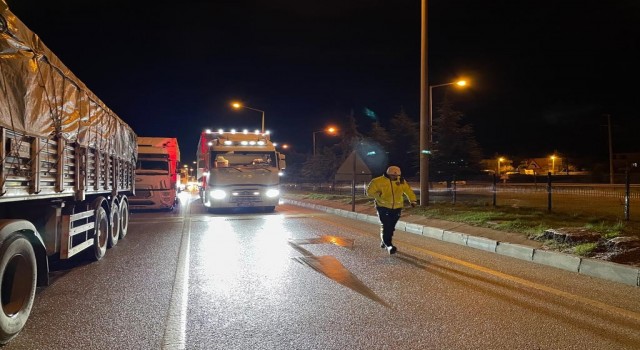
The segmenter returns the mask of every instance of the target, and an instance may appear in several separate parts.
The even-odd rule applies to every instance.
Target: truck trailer
[[[161,137],[138,137],[137,141],[138,147],[138,156],[136,165],[135,196],[129,197],[130,209],[141,209],[172,210],[177,202],[177,191],[180,185],[179,172],[180,152],[177,140],[176,138]]]
[[[89,90],[9,9],[5,0],[0,0],[0,126],[0,268],[1,284],[0,343],[6,343],[20,332],[27,321],[33,305],[36,287],[48,285],[50,263],[58,259],[69,259],[81,253],[94,260],[102,259],[108,248],[113,246],[127,234],[129,219],[128,196],[134,193],[134,171],[136,155],[136,136],[130,127]]]
[[[200,196],[205,207],[213,210],[221,208],[258,207],[268,212],[274,210],[279,201],[279,179],[281,172],[286,167],[284,155],[278,152],[271,141],[268,133],[242,131],[242,132],[220,130],[216,132],[206,130],[201,133],[196,156],[197,162],[197,178],[200,184]]]

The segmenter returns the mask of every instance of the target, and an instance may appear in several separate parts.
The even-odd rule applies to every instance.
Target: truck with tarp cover
[[[41,40],[10,11],[5,0],[0,0],[0,143],[0,270],[1,282],[0,343],[5,343],[18,334],[26,323],[33,305],[36,287],[48,285],[49,265],[59,259],[68,259],[80,254],[95,260],[101,259],[108,248],[113,246],[126,235],[129,221],[128,196],[134,193],[136,146],[136,134],[74,75]]]

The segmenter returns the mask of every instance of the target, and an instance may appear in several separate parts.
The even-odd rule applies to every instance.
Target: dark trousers
[[[381,223],[381,239],[383,243],[387,246],[392,246],[392,238],[395,228],[396,224],[400,217],[402,208],[395,209],[391,209],[383,207],[376,207],[379,219]]]

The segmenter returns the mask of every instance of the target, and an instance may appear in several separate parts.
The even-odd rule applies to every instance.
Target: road
[[[183,194],[181,206],[173,212],[133,212],[128,235],[98,263],[75,261],[57,265],[50,286],[38,290],[32,315],[24,331],[3,349],[640,349],[640,292],[637,288],[409,234],[396,234],[395,241],[400,253],[390,257],[379,248],[378,226],[284,204],[273,213],[239,212],[208,214],[195,198]]]

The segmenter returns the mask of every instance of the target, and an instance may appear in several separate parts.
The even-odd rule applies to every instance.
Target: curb
[[[585,275],[638,287],[640,283],[640,268],[591,258],[583,258],[562,253],[544,250],[507,242],[502,242],[482,237],[471,236],[464,233],[411,223],[404,221],[399,221],[395,229],[406,232],[461,245],[518,259],[549,266]],[[377,216],[342,210],[296,200],[281,198],[283,202],[298,206],[317,210],[357,220],[375,224],[379,224]]]

